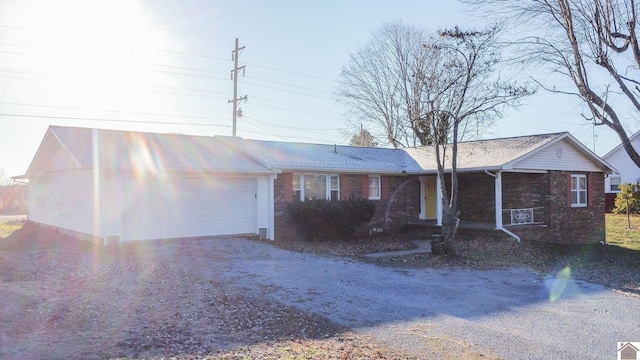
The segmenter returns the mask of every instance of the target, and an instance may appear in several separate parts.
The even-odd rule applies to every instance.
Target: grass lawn
[[[640,215],[631,215],[629,222],[626,215],[627,214],[606,214],[606,227],[607,243],[611,245],[615,245],[626,248],[640,251]],[[630,221],[631,227],[631,228],[628,227]]]
[[[24,221],[20,220],[10,220],[4,221],[0,220],[0,238],[5,238],[9,236],[10,234],[19,229],[24,225]]]

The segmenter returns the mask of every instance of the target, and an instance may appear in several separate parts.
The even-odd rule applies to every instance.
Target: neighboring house
[[[606,154],[602,158],[615,169],[614,173],[606,177],[605,182],[605,192],[606,210],[611,211],[614,207],[616,195],[620,192],[618,187],[620,184],[635,183],[640,182],[640,169],[631,159],[621,144],[620,144]],[[636,151],[640,151],[640,130],[628,138]]]
[[[50,127],[25,176],[30,179],[29,220],[97,238],[103,242],[241,234],[254,234],[270,239],[294,238],[298,233],[286,213],[287,203],[317,198],[339,200],[354,198],[370,199],[378,204],[375,217],[367,226],[371,228],[398,229],[409,223],[442,224],[442,208],[440,186],[432,147],[391,149],[249,140],[226,136],[205,137],[58,127]],[[559,133],[459,143],[459,207],[461,221],[486,224],[515,238],[523,237],[565,243],[586,243],[604,241],[604,177],[613,169],[568,133]]]

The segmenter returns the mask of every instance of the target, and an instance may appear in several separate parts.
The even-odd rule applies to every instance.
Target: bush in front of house
[[[629,213],[640,214],[640,183],[633,184],[629,183],[630,184],[622,184],[619,186],[620,190],[616,197],[613,212],[619,214],[623,214],[627,212],[627,203],[629,208]]]
[[[293,202],[288,205],[288,214],[302,236],[307,240],[311,241],[324,240],[333,238],[344,239],[354,235],[360,225],[371,220],[376,210],[376,206],[374,202],[363,199],[352,199],[340,201],[320,200],[309,200],[302,202]]]

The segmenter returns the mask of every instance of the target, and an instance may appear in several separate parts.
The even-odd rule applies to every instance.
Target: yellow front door
[[[436,179],[433,177],[429,177],[424,179],[424,197],[425,215],[426,219],[432,219],[436,218]]]

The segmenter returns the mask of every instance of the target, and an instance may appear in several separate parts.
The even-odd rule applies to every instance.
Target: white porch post
[[[274,174],[269,174],[268,199],[269,203],[268,210],[269,208],[268,215],[268,229],[267,240],[275,240],[275,181],[278,175]]]
[[[497,170],[495,178],[495,215],[496,229],[502,229],[502,191],[501,176],[502,172]]]
[[[438,226],[442,226],[443,212],[442,196],[442,192],[440,176],[436,176],[436,190],[437,188],[436,195],[436,225]]]

